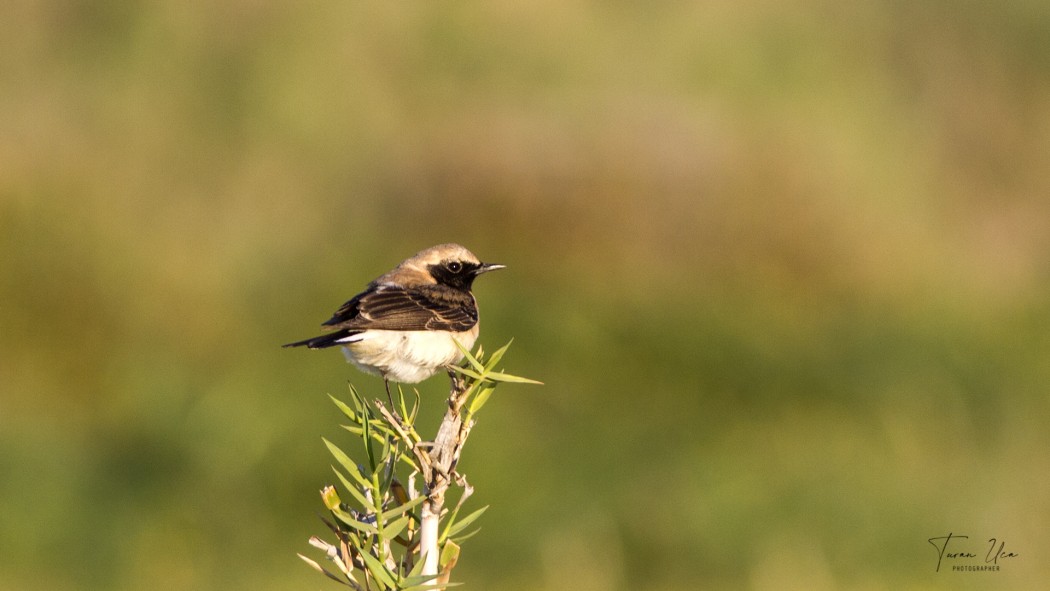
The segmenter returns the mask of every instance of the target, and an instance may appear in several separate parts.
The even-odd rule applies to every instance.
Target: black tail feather
[[[354,333],[347,330],[340,330],[332,333],[282,345],[284,347],[294,347],[305,346],[312,349],[318,349],[341,345],[338,341]]]

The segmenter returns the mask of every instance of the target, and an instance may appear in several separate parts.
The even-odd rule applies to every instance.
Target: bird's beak
[[[502,269],[507,266],[501,264],[483,263],[477,269],[474,274],[477,275],[491,271]]]

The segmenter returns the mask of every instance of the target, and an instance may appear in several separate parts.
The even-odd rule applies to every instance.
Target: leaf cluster
[[[349,403],[329,396],[349,422],[342,427],[357,437],[361,461],[356,461],[340,447],[325,438],[324,443],[337,463],[332,466],[340,488],[329,484],[320,493],[330,517],[321,519],[335,535],[336,542],[328,542],[313,536],[309,544],[323,551],[334,572],[302,554],[301,558],[329,578],[359,591],[372,590],[422,591],[447,587],[449,575],[458,560],[462,542],[477,533],[477,529],[468,530],[488,507],[482,507],[461,517],[460,510],[473,491],[463,474],[444,475],[462,488],[455,508],[440,514],[438,574],[422,574],[424,562],[420,557],[421,506],[432,492],[430,474],[434,469],[427,449],[431,444],[420,436],[415,425],[420,405],[418,390],[409,405],[402,387],[398,386],[394,410],[389,409],[379,400],[367,401],[351,384]],[[499,382],[540,383],[495,370],[509,346],[509,342],[485,360],[481,347],[474,355],[464,349],[464,365],[452,369],[463,378],[455,377],[449,403],[456,413],[462,410],[466,430],[460,434],[464,441],[477,413],[486,403]]]

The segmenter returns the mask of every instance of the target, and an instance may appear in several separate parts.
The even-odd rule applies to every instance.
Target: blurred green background
[[[320,533],[318,489],[333,478],[321,436],[350,443],[326,394],[344,395],[347,381],[380,396],[382,381],[355,372],[338,353],[280,349],[279,344],[310,336],[339,304],[401,259],[431,244],[454,240],[509,268],[477,282],[487,349],[514,339],[505,370],[545,381],[545,387],[504,386],[480,418],[461,466],[478,490],[473,505],[492,504],[455,573],[472,590],[901,589],[1031,589],[1050,579],[1050,398],[1050,3],[1029,1],[702,2],[176,2],[9,0],[0,14],[0,590],[336,589],[295,558]],[[968,534],[983,562],[986,538],[997,537],[1017,554],[996,573],[935,572],[936,553],[927,537]],[[435,425],[446,383],[435,378],[420,387]]]

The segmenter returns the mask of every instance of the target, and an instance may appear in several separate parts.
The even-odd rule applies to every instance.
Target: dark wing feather
[[[325,325],[337,329],[363,330],[370,329],[399,330],[444,330],[458,332],[468,330],[476,324],[478,317],[475,301],[471,293],[441,285],[428,285],[411,288],[380,286],[362,293],[344,304]]]
[[[330,319],[321,324],[325,327],[333,327],[352,320],[358,316],[359,309],[358,307],[360,300],[373,291],[371,284],[368,290],[357,295],[342,305],[333,315]]]

